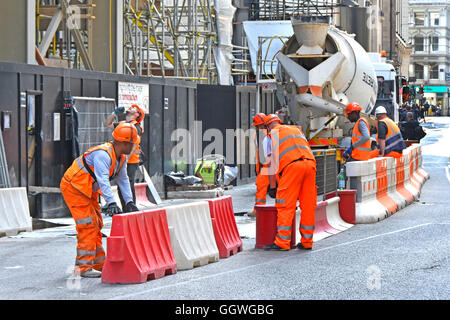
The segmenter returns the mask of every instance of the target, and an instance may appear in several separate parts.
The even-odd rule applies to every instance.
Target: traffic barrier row
[[[376,158],[365,161],[357,161],[346,163],[346,174],[350,179],[350,189],[357,189],[355,223],[373,223],[386,218],[398,211],[419,198],[421,189],[425,181],[429,179],[429,175],[422,167],[422,152],[420,144],[414,144],[403,150],[403,154],[400,158],[384,157]]]
[[[24,231],[32,231],[32,219],[30,215],[27,193],[26,188],[22,187],[18,188],[0,188],[0,235],[12,236]]]
[[[166,275],[175,273],[179,270],[185,270],[211,263],[242,251],[242,241],[237,230],[232,203],[230,195],[216,199],[196,202],[118,215],[113,216],[110,236],[107,239],[107,255],[102,274],[102,281],[108,283],[140,283]]]
[[[353,190],[346,190],[336,196],[329,195],[327,200],[316,203],[315,220],[315,227],[313,237],[314,242],[318,241],[351,228],[354,224],[344,221],[343,216],[351,217],[355,215],[354,211],[355,193]],[[255,248],[259,249],[274,242],[277,231],[277,210],[275,206],[269,205],[256,205],[256,241]],[[296,231],[291,234],[291,248],[295,248],[296,243],[300,241],[301,237],[299,230],[301,215],[301,210],[297,210],[291,229]]]

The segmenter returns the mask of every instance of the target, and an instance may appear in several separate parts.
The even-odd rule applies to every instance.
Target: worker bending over
[[[374,158],[378,155],[378,150],[372,150],[371,147],[369,124],[367,120],[360,117],[360,113],[362,109],[360,105],[354,102],[347,104],[345,111],[347,118],[353,123],[355,123],[352,133],[351,145],[343,154],[344,159],[347,161],[361,161],[368,160]]]
[[[99,195],[101,194],[106,202],[104,213],[111,216],[121,213],[121,209],[117,206],[111,189],[110,180],[114,179],[122,193],[126,203],[123,212],[133,212],[139,210],[133,202],[129,182],[126,171],[126,155],[130,153],[134,143],[138,138],[137,129],[131,124],[122,121],[113,131],[113,141],[90,148],[82,155],[75,159],[71,166],[66,171],[61,181],[60,186],[64,199],[75,221],[77,233],[77,252],[75,264],[75,273],[85,277],[100,277],[105,258],[105,252],[102,246],[102,234],[103,220],[100,212]]]
[[[402,155],[402,150],[406,148],[406,144],[405,144],[400,130],[393,120],[388,117],[386,109],[382,106],[376,107],[375,114],[378,122],[377,131],[377,141],[379,149],[379,157],[389,157],[400,158]]]
[[[313,243],[313,236],[315,225],[315,210],[317,199],[316,174],[316,162],[311,150],[309,144],[302,131],[301,127],[290,125],[281,125],[279,121],[274,120],[273,116],[269,115],[266,120],[266,124],[272,143],[272,153],[270,159],[270,168],[275,174],[269,176],[270,186],[269,195],[274,196],[277,210],[277,232],[274,243],[263,247],[266,250],[279,250],[284,251],[290,249],[292,231],[292,224],[295,214],[298,200],[300,201],[301,215],[300,228],[301,240],[297,245],[297,249],[312,249]],[[276,184],[278,176],[278,188]]]

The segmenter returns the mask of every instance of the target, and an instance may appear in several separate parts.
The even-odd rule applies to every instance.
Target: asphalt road
[[[427,135],[422,141],[424,158],[424,168],[431,176],[422,189],[420,200],[378,223],[356,225],[345,231],[315,243],[312,251],[306,252],[295,249],[288,252],[268,252],[254,249],[255,241],[251,234],[244,236],[244,251],[226,259],[190,270],[179,271],[175,274],[141,284],[127,285],[114,285],[102,283],[99,279],[75,279],[71,274],[75,257],[76,235],[73,226],[45,229],[10,237],[0,238],[0,299],[12,300],[31,299],[76,300],[291,300],[387,300],[421,299],[444,300],[450,299],[450,151],[448,144],[450,137],[450,117],[427,118],[425,126]],[[252,204],[254,191],[252,186],[245,186],[239,192],[235,192],[235,200],[244,210]],[[237,216],[240,230],[250,230],[254,221]]]

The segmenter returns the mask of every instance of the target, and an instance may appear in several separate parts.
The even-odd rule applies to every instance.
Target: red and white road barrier
[[[346,169],[347,177],[350,177],[350,187],[357,190],[356,205],[356,212],[355,223],[371,223],[379,221],[386,218],[419,198],[422,186],[427,179],[429,179],[429,175],[422,167],[422,152],[420,144],[414,144],[403,151],[402,157],[397,159],[388,157],[384,157],[376,158],[365,161],[357,161],[346,163]]]

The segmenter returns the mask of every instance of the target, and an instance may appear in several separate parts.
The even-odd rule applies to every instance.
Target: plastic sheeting
[[[214,6],[216,13],[218,44],[214,52],[215,61],[218,73],[218,84],[223,85],[233,85],[233,81],[231,73],[231,64],[234,58],[232,53],[233,45],[232,47],[233,25],[233,18],[236,8],[232,4],[232,0],[214,0]]]
[[[243,24],[244,30],[247,40],[251,61],[252,69],[256,74],[257,68],[257,56],[259,41],[259,37],[269,37],[262,45],[261,58],[267,60],[274,60],[273,63],[266,61],[262,71],[260,72],[272,75],[275,74],[278,63],[277,59],[275,57],[279,50],[283,47],[283,42],[277,37],[284,37],[282,41],[287,42],[287,37],[291,37],[294,33],[291,21],[287,20],[288,21],[244,21]]]

